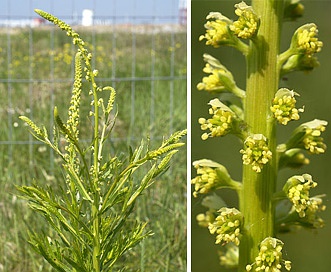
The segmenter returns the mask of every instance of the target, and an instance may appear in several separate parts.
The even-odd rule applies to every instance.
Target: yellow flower
[[[262,171],[263,165],[264,165],[269,162],[269,161],[272,157],[272,153],[269,149],[267,145],[267,139],[261,134],[253,134],[252,136],[248,136],[245,141],[244,144],[244,149],[240,150],[240,153],[244,155],[242,156],[243,164],[248,165],[252,165],[252,169],[256,172],[258,173]]]
[[[239,17],[237,21],[233,22],[234,23],[228,27],[234,32],[234,34],[240,38],[247,39],[252,38],[257,33],[259,26],[259,19],[258,17],[253,10],[251,6],[248,6],[245,2],[241,2],[241,3],[235,5],[236,9],[235,12]]]
[[[275,97],[272,102],[271,110],[274,115],[274,116],[280,124],[287,125],[288,122],[292,120],[296,120],[300,119],[299,112],[303,112],[305,110],[303,108],[299,109],[296,108],[296,101],[295,96],[298,95],[298,94],[285,88],[280,88],[275,95]]]
[[[202,135],[202,139],[205,140],[209,137],[218,137],[223,136],[230,132],[232,128],[232,122],[235,117],[235,115],[233,111],[217,99],[213,99],[208,103],[212,106],[209,110],[210,115],[212,115],[212,118],[206,120],[205,118],[199,118],[199,124],[201,125],[201,129],[205,131],[205,130],[209,130],[209,133],[205,133]]]
[[[255,271],[264,271],[277,272],[281,272],[282,264],[283,264],[286,270],[289,271],[291,270],[291,262],[289,261],[283,260],[282,255],[282,249],[284,244],[281,240],[271,237],[266,237],[260,244],[259,255],[255,258],[255,262],[246,266],[246,271],[251,271],[255,265]]]
[[[211,12],[205,19],[210,20],[205,25],[206,30],[206,34],[199,37],[200,42],[202,39],[206,39],[206,45],[212,45],[213,47],[217,48],[222,44],[233,44],[233,37],[230,31],[228,26],[233,22],[227,18],[220,13],[216,12]]]
[[[214,222],[209,224],[209,230],[211,234],[217,234],[216,239],[216,244],[222,243],[223,245],[232,242],[238,246],[240,243],[241,227],[243,223],[243,216],[237,209],[233,208],[228,208],[224,207],[218,210],[219,215],[215,218]]]
[[[301,176],[294,176],[288,179],[286,184],[285,184],[283,189],[285,193],[289,199],[292,203],[295,210],[299,215],[300,218],[305,217],[306,213],[305,212],[308,208],[310,206],[314,204],[315,204],[315,202],[310,200],[309,195],[310,189],[316,187],[317,183],[313,181],[311,175],[307,174],[305,174]]]
[[[292,39],[291,46],[291,48],[296,50],[300,53],[302,53],[308,55],[312,55],[315,53],[320,52],[323,46],[323,42],[318,40],[317,35],[318,35],[318,31],[317,26],[313,23],[309,23],[311,24],[306,24],[298,28],[295,33]]]

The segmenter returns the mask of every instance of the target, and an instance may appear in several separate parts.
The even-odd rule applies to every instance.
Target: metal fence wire
[[[185,13],[177,1],[166,1],[171,6],[169,15],[157,15],[157,1],[148,1],[152,7],[152,15],[141,12],[137,6],[139,1],[121,1],[134,4],[129,14],[123,15],[105,11],[109,6],[118,7],[120,1],[111,1],[107,4],[100,0],[91,1],[91,9],[85,9],[81,15],[74,12],[82,7],[73,1],[65,9],[65,14],[57,14],[56,1],[49,1],[50,10],[46,10],[70,24],[88,44],[89,49],[93,55],[93,66],[99,70],[98,83],[103,86],[110,85],[117,90],[118,118],[111,140],[111,148],[115,148],[117,143],[134,144],[143,137],[149,137],[151,142],[162,139],[162,135],[168,135],[174,131],[186,127],[186,38]],[[9,173],[12,166],[29,161],[35,165],[40,160],[49,159],[50,165],[54,163],[53,153],[32,137],[19,119],[19,115],[25,115],[40,124],[44,124],[51,132],[53,124],[53,109],[56,105],[65,115],[68,106],[74,74],[73,60],[75,49],[70,40],[65,33],[29,12],[24,16],[15,7],[20,1],[0,0],[2,8],[0,16],[0,92],[1,96],[0,113],[1,118],[0,133],[0,145],[3,169]],[[81,121],[87,125],[81,128],[81,140],[90,141],[89,120],[87,118]],[[82,116],[90,110],[88,94],[83,94],[84,101],[81,110]],[[28,9],[36,8],[29,0]]]

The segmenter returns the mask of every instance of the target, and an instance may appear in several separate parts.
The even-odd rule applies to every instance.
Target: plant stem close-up
[[[277,57],[279,50],[283,10],[283,1],[253,1],[252,4],[254,10],[260,18],[260,25],[258,33],[255,39],[250,45],[250,50],[246,58],[247,65],[246,88],[246,98],[244,106],[244,111],[245,121],[249,126],[250,133],[257,134],[263,134],[268,140],[269,149],[272,154],[276,154],[276,123],[270,112],[271,103],[275,94],[278,89],[279,73],[277,62]],[[240,209],[244,215],[247,234],[243,234],[243,238],[240,247],[240,257],[239,266],[243,271],[246,264],[253,261],[255,256],[257,256],[259,243],[266,237],[274,235],[274,209],[272,197],[276,187],[277,173],[277,157],[274,155],[267,166],[262,169],[260,174],[256,172],[248,165],[244,166],[243,175],[243,188],[240,200]]]
[[[200,127],[200,140],[207,144],[196,144],[192,135],[192,149],[194,170],[192,179],[194,203],[200,203],[203,208],[191,220],[215,237],[215,248],[219,253],[219,265],[224,268],[240,271],[282,271],[297,270],[284,252],[287,245],[281,237],[300,228],[317,229],[324,227],[325,222],[320,216],[325,209],[325,195],[313,192],[318,184],[306,168],[312,155],[325,153],[326,149],[323,134],[328,122],[315,117],[311,120],[292,127],[311,107],[297,107],[297,99],[302,92],[294,85],[284,84],[283,78],[289,78],[296,72],[310,72],[320,65],[316,56],[325,45],[319,39],[318,27],[313,23],[305,23],[292,31],[292,38],[288,41],[284,41],[282,32],[285,27],[287,36],[289,31],[287,26],[304,16],[304,1],[269,1],[253,0],[249,3],[241,2],[234,4],[235,16],[229,16],[229,8],[224,1],[208,2],[192,1],[192,18],[203,10],[207,12],[203,32],[197,22],[192,23],[192,63],[200,63],[196,52],[203,52],[200,56],[204,60],[203,75],[197,83],[194,76],[192,82],[192,116],[198,116],[197,120]],[[209,117],[196,107],[209,97]],[[230,148],[238,146],[240,142],[241,164],[231,162],[238,158]],[[234,136],[238,141],[225,148],[222,143],[230,135]],[[202,151],[196,146],[204,146],[219,152]],[[204,92],[199,103],[194,92]],[[195,64],[191,74],[200,73]],[[198,36],[199,43],[205,45],[199,45],[193,40]],[[287,133],[281,131],[289,126]],[[196,249],[193,242],[193,256]],[[240,56],[244,61],[238,62]]]

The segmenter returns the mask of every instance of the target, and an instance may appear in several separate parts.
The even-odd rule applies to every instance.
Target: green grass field
[[[25,240],[28,229],[37,227],[47,233],[47,227],[37,215],[31,213],[26,202],[16,197],[15,185],[30,184],[35,178],[41,184],[49,185],[56,189],[63,181],[58,159],[49,149],[34,140],[18,118],[21,115],[26,115],[38,123],[52,128],[52,113],[54,104],[58,107],[60,114],[68,107],[72,83],[74,48],[65,33],[49,27],[30,29],[0,29],[0,116],[2,121],[0,125],[0,162],[1,166],[0,183],[0,271],[53,271],[50,267],[30,249]],[[103,28],[93,31],[86,29],[77,29],[82,38],[91,44],[90,50],[93,54],[95,68],[99,70],[98,79],[105,85],[110,85],[116,88],[118,118],[108,146],[110,153],[122,153],[127,151],[127,146],[136,147],[142,138],[150,138],[150,146],[157,146],[163,138],[176,130],[186,128],[186,34],[184,29],[175,33],[144,31],[140,32],[132,32],[128,29]],[[125,267],[125,271],[186,271],[186,156],[185,149],[181,149],[167,174],[163,175],[139,200],[134,216],[149,222],[148,229],[155,233],[128,253],[117,268]],[[88,118],[83,118],[80,135],[81,139],[88,142],[91,138],[91,124]],[[86,87],[81,109],[81,116],[87,116],[90,109],[90,103]]]

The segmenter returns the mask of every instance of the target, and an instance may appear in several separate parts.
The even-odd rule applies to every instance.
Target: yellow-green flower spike
[[[255,262],[246,266],[246,271],[251,271],[255,267],[255,271],[278,272],[280,272],[283,265],[287,271],[291,271],[291,262],[289,261],[283,260],[282,251],[284,243],[280,240],[272,237],[266,237],[260,244],[259,255],[255,258]]]
[[[243,216],[237,209],[233,208],[228,208],[224,207],[218,210],[219,215],[215,219],[213,223],[209,224],[209,230],[211,234],[216,234],[216,244],[222,243],[223,245],[232,242],[238,246],[240,243],[241,227],[243,223]]]
[[[240,150],[240,153],[244,155],[242,155],[243,164],[247,165],[251,165],[253,170],[258,173],[262,170],[263,166],[269,162],[272,157],[272,153],[269,149],[268,147],[267,140],[264,135],[260,134],[254,134],[252,135],[247,137],[244,143],[244,149]]]
[[[299,120],[300,116],[299,117],[299,113],[304,111],[303,107],[298,109],[296,107],[296,101],[295,96],[298,96],[298,94],[286,88],[280,88],[275,95],[275,97],[272,102],[271,110],[274,116],[279,123],[283,125],[287,125],[288,122],[292,120]]]
[[[82,58],[81,53],[77,52],[75,58],[75,76],[70,105],[68,113],[69,117],[66,125],[67,125],[68,130],[70,130],[73,137],[74,136],[78,141],[78,135],[79,133],[78,129],[79,121],[79,116],[80,100],[82,84],[82,64],[81,66]]]
[[[205,131],[207,130],[210,132],[202,134],[202,140],[206,140],[210,137],[218,137],[223,136],[227,134],[231,131],[232,127],[232,122],[235,117],[235,113],[229,108],[217,99],[213,99],[208,104],[212,106],[209,110],[209,114],[213,117],[209,119],[199,118],[199,123],[201,126],[201,130]]]
[[[252,7],[247,5],[244,1],[240,3],[235,5],[236,10],[235,11],[236,15],[239,16],[238,20],[234,22],[229,26],[230,30],[234,32],[234,34],[240,38],[245,39],[249,39],[256,35],[257,32],[260,24],[258,16],[255,13]]]

